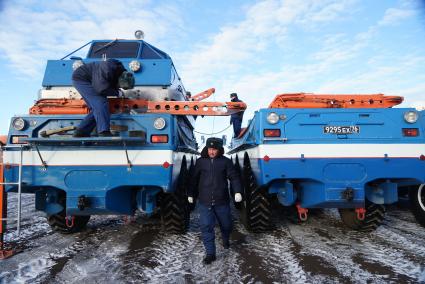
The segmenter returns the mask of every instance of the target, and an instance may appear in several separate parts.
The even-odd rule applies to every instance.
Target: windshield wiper
[[[94,51],[94,55],[95,54],[104,49],[106,49],[113,45],[117,42],[118,39],[115,39],[101,47]]]

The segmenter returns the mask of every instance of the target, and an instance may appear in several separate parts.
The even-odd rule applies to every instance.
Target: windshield
[[[105,53],[106,58],[136,58],[138,54],[140,44],[137,42],[124,42],[112,41],[110,42],[97,42],[93,43],[89,53],[88,58],[102,58]]]

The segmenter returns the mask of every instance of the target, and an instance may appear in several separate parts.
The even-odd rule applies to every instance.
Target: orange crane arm
[[[185,102],[175,101],[155,102],[149,101],[148,106],[147,113],[168,113],[176,115],[192,115],[215,116],[225,116],[242,111],[246,110],[246,104],[242,102],[228,102],[224,103],[216,102]]]
[[[176,115],[195,115],[218,116],[224,116],[246,110],[246,104],[241,102],[225,102],[227,103],[213,102],[185,101],[162,101],[158,102],[134,99],[112,98],[109,101],[110,113],[127,113],[133,110],[139,113],[168,113]],[[82,99],[44,99],[36,102],[36,103],[30,110],[30,114],[45,115],[50,115],[59,114],[64,115],[69,114],[73,115],[78,114],[87,114],[90,110]]]
[[[215,88],[211,88],[209,89],[204,91],[191,97],[190,99],[193,101],[200,101],[205,99],[209,97],[214,93],[215,93]]]

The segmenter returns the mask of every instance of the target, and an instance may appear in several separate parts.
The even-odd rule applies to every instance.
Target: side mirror
[[[224,145],[228,144],[227,143],[227,135],[222,135],[223,146]]]
[[[201,139],[202,144],[206,143],[205,142],[205,135],[204,137],[202,134]]]

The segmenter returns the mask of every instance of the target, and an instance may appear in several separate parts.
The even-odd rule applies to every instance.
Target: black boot
[[[203,259],[203,263],[207,265],[211,263],[216,260],[216,256],[214,255],[205,255],[207,256]]]
[[[73,133],[73,137],[76,138],[90,137],[90,134],[85,133],[82,131],[78,129]]]
[[[116,136],[114,135],[109,131],[103,131],[97,134],[99,135],[97,136],[102,137],[112,137]]]

